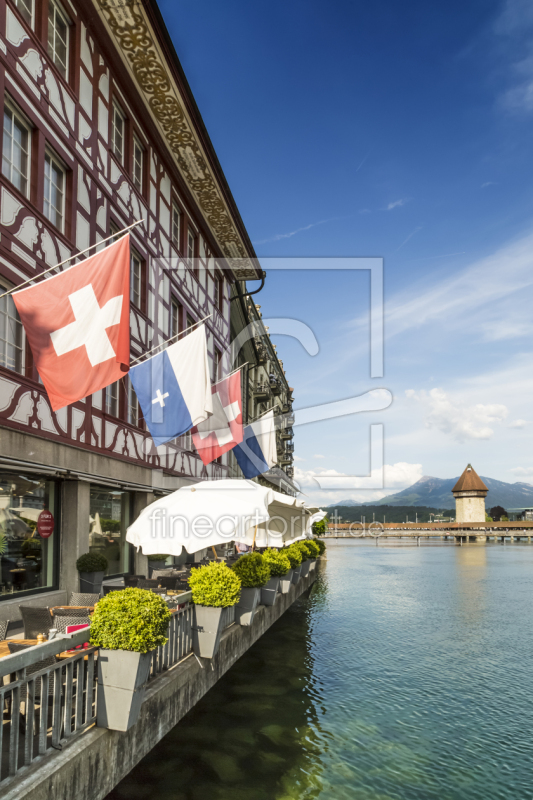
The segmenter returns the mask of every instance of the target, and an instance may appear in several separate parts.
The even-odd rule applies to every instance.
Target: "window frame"
[[[124,167],[126,150],[126,115],[118,101],[113,98],[111,105],[111,152],[122,167]],[[115,123],[115,115],[118,115],[122,121],[122,147],[120,155],[117,154],[116,141],[116,133],[117,127]]]
[[[48,0],[47,35],[47,40],[46,45],[47,53],[55,67],[65,81],[68,82],[70,78],[70,62],[71,40],[71,32],[72,20],[62,5],[58,0]],[[55,15],[62,17],[66,27],[66,40],[65,45],[66,55],[64,69],[64,73],[61,66],[58,65],[58,59],[53,55],[56,50],[54,40],[54,51],[50,51],[50,13],[53,8],[55,11]]]
[[[142,195],[144,191],[144,186],[145,154],[146,150],[139,137],[136,133],[133,133],[132,156],[132,182],[137,191]],[[136,171],[136,164],[138,163],[136,159],[136,153],[137,149],[140,152],[139,175],[137,184]]]
[[[143,279],[144,259],[136,249],[132,247],[130,250],[130,304],[138,310],[142,312],[143,310]],[[135,290],[134,283],[135,279],[134,266],[135,261],[138,261],[139,265],[138,282],[138,303],[135,301],[134,296]]]
[[[172,203],[171,233],[172,243],[177,250],[181,253],[183,224],[183,214],[177,202],[173,198]],[[175,235],[175,220],[176,216],[178,221],[177,226],[177,238]]]
[[[28,10],[25,7],[25,0],[12,0],[13,5],[17,10],[26,24],[33,30],[35,21],[35,0],[29,0],[31,8],[30,17],[29,22],[27,18],[23,12]],[[20,9],[19,2],[22,4],[24,11]]]
[[[118,380],[106,386],[104,390],[104,413],[108,416],[118,418],[120,414],[120,384]],[[110,409],[110,400],[116,403],[116,412]],[[116,387],[116,396],[113,396],[111,390]]]
[[[45,149],[45,166],[43,188],[43,214],[47,220],[63,234],[65,234],[66,225],[67,197],[67,182],[68,168],[60,157],[48,145]],[[46,171],[46,166],[47,158],[53,164],[63,173],[63,182],[61,220],[62,223],[59,227],[54,220],[48,216],[45,209],[46,199],[46,184],[47,180]],[[51,200],[49,204],[51,207]]]
[[[16,190],[20,192],[25,198],[29,199],[30,195],[32,158],[32,142],[34,127],[30,121],[13,100],[6,94],[4,98],[3,138],[2,157],[2,174]],[[18,122],[21,128],[25,128],[27,133],[27,152],[26,156],[27,164],[26,187],[24,191],[17,187],[10,176],[6,175],[3,168],[4,162],[4,152],[5,120],[6,110],[11,112],[12,116],[12,124],[14,125],[15,120]],[[13,161],[11,161],[11,173],[13,170]],[[11,148],[11,156],[13,149]]]
[[[126,421],[131,425],[135,427],[139,427],[140,415],[140,406],[131,379],[128,377],[126,384]]]
[[[0,366],[13,372],[19,375],[25,375],[26,367],[26,343],[24,329],[14,302],[11,295],[7,295],[0,299],[0,321],[5,315],[5,329],[2,331],[3,325],[0,328],[0,339],[5,345],[6,352],[9,346],[14,348],[20,359],[20,364],[18,369],[15,359],[15,366],[12,367],[7,364],[7,353],[3,358],[0,354]],[[2,281],[0,284],[0,295],[13,287]],[[10,330],[15,334],[12,341],[9,340],[8,335]],[[19,342],[16,341],[17,335],[20,337]],[[18,327],[13,330],[13,323]]]

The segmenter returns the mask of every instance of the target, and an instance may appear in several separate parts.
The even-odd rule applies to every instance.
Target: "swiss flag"
[[[129,300],[130,250],[128,234],[101,252],[42,282],[17,292],[12,295],[31,347],[36,367],[46,389],[54,411],[88,396],[116,381],[129,369],[130,345]]]
[[[232,449],[243,441],[241,379],[240,370],[223,379],[212,386],[213,400],[213,414],[204,422],[192,429],[192,438],[195,446],[204,464],[207,465],[224,453]]]

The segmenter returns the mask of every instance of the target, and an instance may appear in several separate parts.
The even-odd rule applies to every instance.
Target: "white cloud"
[[[441,388],[434,388],[428,392],[424,391],[406,390],[406,396],[420,402],[426,410],[425,427],[430,428],[435,428],[461,442],[474,439],[490,439],[495,431],[489,425],[500,424],[507,418],[508,410],[504,404],[477,404],[468,406],[461,399],[453,398]]]
[[[509,470],[515,477],[520,478],[526,478],[533,479],[533,466],[531,467],[519,467],[513,468]],[[528,481],[523,481],[526,482]]]
[[[297,455],[294,455],[294,461],[297,462],[303,462],[306,460],[301,457]]]
[[[316,459],[324,459],[325,457],[324,455],[318,454],[314,454],[313,458],[314,457]]]
[[[530,424],[531,423],[527,421],[522,419],[518,419],[511,422],[509,423],[508,427],[518,429],[522,429],[526,427],[526,426]]]
[[[342,480],[348,478],[347,474],[331,469],[320,469],[302,470],[295,466],[295,480],[301,487],[303,492],[315,502],[319,504],[328,505],[343,500],[349,499],[359,502],[374,502],[389,494],[411,486],[423,476],[422,465],[403,462],[398,462],[391,465],[384,465],[384,489],[376,490],[349,490],[341,488]],[[339,490],[321,490],[315,479],[320,476],[339,477]],[[358,479],[349,477],[351,487]],[[358,480],[362,482],[368,479],[363,476]]]
[[[389,203],[386,210],[389,211],[395,209],[393,208],[401,207],[407,203],[409,199],[410,198],[403,198],[396,201]]]

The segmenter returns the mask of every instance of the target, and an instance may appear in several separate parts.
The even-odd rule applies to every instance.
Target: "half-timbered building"
[[[0,294],[140,221],[131,234],[131,318],[132,360],[205,318],[213,380],[228,368],[231,284],[261,277],[252,246],[156,4],[150,0],[0,0],[0,87],[4,106],[2,168],[0,178]],[[147,572],[146,559],[125,543],[126,526],[157,493],[173,490],[187,482],[224,477],[229,472],[227,456],[205,468],[191,445],[190,434],[155,450],[141,416],[128,378],[53,414],[10,296],[0,298],[0,554],[0,618],[18,618],[18,602],[53,605],[77,588],[76,558],[89,550],[107,555],[109,575]]]

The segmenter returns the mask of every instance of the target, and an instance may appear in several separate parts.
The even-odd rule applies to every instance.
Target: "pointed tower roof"
[[[452,490],[452,493],[467,491],[471,491],[488,492],[488,487],[486,486],[469,463]]]

